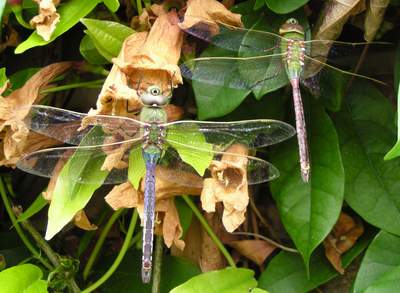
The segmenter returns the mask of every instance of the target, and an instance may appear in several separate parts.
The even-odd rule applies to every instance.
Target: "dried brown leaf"
[[[201,196],[201,200],[203,209],[208,212],[214,212],[216,203],[221,201],[224,206],[222,221],[227,231],[232,232],[244,222],[247,207],[249,200],[247,178],[247,158],[225,154],[220,161],[213,161],[210,167],[212,177],[204,180],[203,190]],[[236,144],[227,149],[226,152],[243,155],[247,155],[248,151],[243,145]]]
[[[277,247],[266,241],[262,240],[238,240],[236,241],[232,241],[228,244],[236,250],[241,254],[254,262],[259,266],[263,264],[265,260]]]
[[[238,27],[243,27],[241,20],[241,15],[233,13],[226,8],[223,4],[217,1],[213,0],[189,0],[187,3],[187,8],[184,17],[184,21],[178,25],[183,29],[186,29],[194,27],[200,27],[201,29],[205,29],[210,32],[211,35],[215,35],[219,33],[219,27],[217,23],[222,23]]]
[[[3,140],[3,149],[4,159],[3,163],[10,165],[24,153],[24,149],[28,147],[26,144],[29,131],[23,120],[28,113],[32,104],[39,102],[42,97],[40,94],[40,90],[44,88],[51,80],[73,66],[74,62],[62,62],[52,64],[43,68],[29,79],[24,86],[14,91],[8,97],[0,97],[0,129]],[[43,144],[51,144],[55,141],[50,141]]]
[[[31,19],[30,23],[32,27],[36,28],[37,33],[46,41],[50,40],[51,36],[55,29],[57,24],[60,20],[60,15],[56,11],[56,7],[60,1],[58,0],[34,0],[39,6],[39,14]]]
[[[364,39],[369,42],[373,41],[377,32],[381,25],[386,10],[391,0],[370,0],[367,6],[367,9],[365,17],[364,28],[365,28]]]
[[[73,220],[75,225],[81,229],[89,231],[96,230],[98,227],[90,222],[86,214],[83,210],[80,210],[80,211],[76,213]]]
[[[364,230],[362,223],[358,219],[354,219],[348,215],[342,212],[336,224],[331,232],[324,241],[325,253],[326,256],[335,269],[340,273],[343,274],[344,270],[341,264],[341,255],[353,247],[359,237],[363,234]]]

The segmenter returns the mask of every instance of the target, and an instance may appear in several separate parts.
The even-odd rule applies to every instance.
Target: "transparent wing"
[[[250,57],[224,57],[212,56],[202,57],[190,60],[180,65],[181,72],[184,77],[202,83],[236,89],[242,89],[257,90],[266,88],[270,91],[280,87],[283,79],[283,84],[287,84],[287,77],[283,66],[282,59],[283,54],[278,53],[270,55],[261,55]]]
[[[33,131],[47,136],[68,144],[79,145],[89,132],[96,126],[101,126],[103,132],[99,132],[97,136],[92,135],[90,139],[86,141],[86,145],[99,145],[114,142],[119,142],[135,138],[141,138],[141,130],[146,124],[136,120],[125,117],[100,115],[89,115],[53,107],[41,105],[33,105],[30,109],[28,114],[24,120],[28,127]]]
[[[293,136],[296,132],[292,126],[282,121],[263,119],[251,120],[228,122],[189,121],[178,121],[165,124],[167,131],[166,141],[171,144],[182,144],[192,148],[195,153],[197,149],[204,148],[204,142],[211,144],[215,151],[223,151],[232,144],[241,144],[249,148],[257,148],[272,145],[283,141]]]
[[[195,15],[185,15],[185,17],[180,25],[185,32],[198,38],[222,48],[232,51],[252,52],[256,53],[267,52],[273,50],[272,48],[276,46],[282,38],[282,37],[274,33],[260,30],[250,29],[246,29],[242,27],[237,27],[221,21],[211,21]]]
[[[65,147],[46,149],[34,152],[26,155],[17,162],[17,167],[26,172],[39,176],[50,178],[56,175],[61,171],[62,176],[70,182],[76,182],[86,184],[119,184],[127,181],[128,163],[128,155],[130,149],[141,147],[140,141],[135,140],[134,140],[99,146],[83,146]],[[106,161],[107,155],[109,159],[119,159],[121,163],[125,163],[125,168],[118,169],[114,168],[110,171],[106,171],[101,168],[108,163]]]
[[[223,152],[209,151],[194,149],[184,145],[179,145],[179,153],[173,148],[168,148],[160,162],[161,171],[156,172],[157,177],[165,181],[174,183],[178,186],[185,186],[189,188],[203,188],[203,179],[212,178],[215,180],[215,184],[220,184],[225,187],[234,190],[245,184],[250,185],[263,183],[275,179],[279,176],[279,171],[273,165],[266,161],[258,158],[242,154]],[[195,167],[211,158],[210,165],[202,177],[201,177],[194,167],[183,160],[181,156],[182,153],[190,153],[190,159],[192,163],[196,161]]]

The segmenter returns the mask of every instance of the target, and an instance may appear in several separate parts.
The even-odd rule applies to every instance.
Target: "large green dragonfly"
[[[62,170],[63,176],[73,181],[84,184],[117,184],[132,180],[131,171],[139,179],[144,175],[145,185],[144,196],[142,281],[148,283],[151,278],[155,208],[156,164],[160,165],[170,171],[157,174],[167,181],[183,184],[181,180],[183,172],[202,178],[211,176],[208,168],[214,159],[234,168],[239,159],[247,163],[247,184],[257,184],[271,180],[278,176],[279,172],[273,165],[259,158],[232,153],[228,154],[225,150],[234,144],[241,144],[248,148],[257,148],[272,145],[288,139],[296,133],[291,125],[275,120],[253,120],[230,122],[179,121],[167,123],[167,116],[164,107],[171,98],[156,85],[151,85],[138,93],[144,106],[140,114],[140,121],[124,117],[112,116],[93,116],[48,106],[34,105],[26,119],[27,126],[33,131],[53,138],[72,146],[61,147],[42,150],[25,155],[17,164],[20,169],[39,176],[50,177],[55,173],[60,161],[67,161]],[[117,154],[123,164],[118,164],[118,168],[104,170],[103,164],[108,156]],[[229,172],[218,174],[218,180],[225,185],[230,185]],[[185,184],[202,188],[202,180],[194,180]],[[82,168],[91,165],[88,172],[82,172]],[[90,176],[94,173],[105,172],[102,176]],[[133,182],[134,186],[139,184]]]
[[[301,174],[304,182],[308,182],[310,177],[310,162],[304,113],[300,89],[300,82],[304,82],[308,88],[312,82],[305,82],[323,71],[332,70],[348,75],[364,78],[377,82],[383,83],[378,80],[344,70],[327,63],[329,49],[333,44],[340,52],[345,46],[345,51],[366,45],[368,43],[350,43],[328,40],[306,40],[304,28],[294,17],[289,19],[279,28],[279,34],[265,31],[249,30],[222,23],[218,23],[195,16],[186,15],[185,18],[194,18],[198,25],[184,30],[188,33],[222,48],[240,52],[240,57],[211,56],[195,58],[181,65],[182,74],[187,78],[207,84],[237,89],[250,89],[257,95],[272,91],[290,82],[292,89],[293,101],[295,112],[297,134],[299,150]],[[314,86],[311,91],[315,94],[320,93],[320,88]],[[388,44],[383,42],[374,44]],[[205,28],[209,28],[208,32]]]

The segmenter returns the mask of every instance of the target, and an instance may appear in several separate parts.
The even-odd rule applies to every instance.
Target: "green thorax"
[[[303,70],[304,64],[304,56],[305,50],[304,44],[305,36],[304,31],[301,25],[294,19],[289,19],[286,23],[281,26],[279,32],[282,37],[280,45],[281,52],[286,52],[284,58],[285,68],[289,79],[300,78]]]
[[[159,125],[167,122],[167,115],[165,110],[163,107],[153,106],[144,106],[141,111],[140,117],[140,121],[150,124],[149,126],[144,128],[144,134],[146,138],[143,148],[148,152],[157,152],[161,149],[163,144],[163,140],[165,136],[165,132],[164,128]]]

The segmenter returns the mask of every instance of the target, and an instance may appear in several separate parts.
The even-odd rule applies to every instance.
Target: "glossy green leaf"
[[[262,273],[259,279],[259,287],[266,289],[271,293],[307,293],[337,276],[338,273],[327,260],[324,253],[324,249],[320,246],[312,256],[310,262],[310,277],[308,277],[302,258],[298,255],[288,252],[283,251],[273,258],[266,269]],[[348,267],[355,258],[363,252],[373,238],[374,234],[372,231],[367,231],[357,242],[351,249],[342,256],[342,264],[343,268]]]
[[[186,163],[190,165],[197,171],[200,176],[204,175],[205,171],[209,166],[214,156],[211,152],[212,148],[212,144],[206,142],[206,138],[204,136],[201,132],[190,132],[168,131],[166,140],[169,140],[169,144],[177,151],[182,160]],[[172,125],[169,129],[174,129]]]
[[[32,204],[22,213],[18,216],[17,221],[17,222],[21,222],[27,220],[34,215],[44,208],[48,203],[48,201],[43,198],[42,194],[39,194],[38,196]]]
[[[269,8],[274,12],[280,14],[286,14],[295,10],[306,4],[309,0],[285,0],[287,1],[281,0],[265,0],[266,3]]]
[[[119,9],[120,5],[119,0],[105,0],[103,1],[106,6],[111,12],[115,12]]]
[[[395,145],[387,152],[384,158],[386,160],[390,160],[400,156],[400,116],[398,112],[397,114],[397,141]],[[398,46],[396,54],[396,58],[394,70],[395,82],[395,87],[397,84],[397,109],[400,109],[400,56],[400,46]]]
[[[30,77],[31,77],[41,69],[40,67],[31,67],[33,68],[28,68],[22,69],[16,72],[9,77],[9,80],[11,85],[11,89],[14,90],[15,90],[23,86]]]
[[[2,18],[3,14],[6,3],[6,0],[0,0],[0,21]]]
[[[364,256],[353,287],[353,292],[356,293],[360,292],[373,293],[397,292],[400,287],[400,237],[381,231],[375,238],[370,245]]]
[[[249,94],[252,91],[245,89],[231,89],[231,88],[193,81],[192,84],[198,109],[198,117],[202,120],[223,116],[231,112],[238,107]],[[234,55],[230,52],[220,48],[210,47],[205,50],[201,56],[201,57],[212,56],[224,56],[226,57]],[[241,74],[238,72],[232,72],[230,69],[222,78],[227,81],[235,75]]]
[[[107,281],[101,287],[102,291],[107,292],[135,292],[148,293],[152,292],[152,288],[151,284],[144,284],[141,279],[141,250],[137,250],[132,247],[127,253],[118,268]],[[168,255],[164,255],[163,258],[161,277],[160,292],[168,292],[173,288],[193,277],[201,273],[200,269],[192,264],[179,258]],[[95,272],[100,278],[112,263],[114,261],[115,255],[102,260],[97,267]]]
[[[72,0],[65,3],[62,3],[57,10],[60,15],[60,21],[57,25],[49,41],[46,41],[34,31],[30,36],[15,49],[15,54],[19,54],[24,52],[29,49],[38,46],[43,46],[48,44],[77,24],[81,18],[85,16],[93,10],[102,0],[94,0],[88,1],[76,0]]]
[[[318,80],[320,89],[320,93],[319,98],[326,109],[333,112],[338,112],[341,108],[343,96],[344,98],[347,85],[348,77],[341,73],[334,70],[330,70],[328,71],[322,71],[320,75],[320,79]]]
[[[91,38],[95,46],[101,55],[109,61],[111,61],[111,58],[117,57],[121,49],[123,41],[130,35],[134,33],[135,31],[129,27],[116,22],[110,21],[101,20],[85,18],[80,21],[85,25],[87,29],[87,33]]]
[[[322,107],[313,99],[303,97],[306,110],[308,137],[311,161],[311,175],[309,184],[302,182],[300,174],[297,139],[294,138],[287,142],[279,145],[272,156],[272,163],[281,171],[281,177],[271,183],[272,194],[277,204],[284,225],[302,256],[307,268],[311,254],[317,246],[321,243],[331,230],[339,216],[342,204],[344,192],[344,172],[341,160],[338,138],[333,123]]]
[[[257,287],[257,282],[254,278],[254,271],[242,268],[233,268],[229,267],[222,270],[209,272],[196,276],[179,286],[170,291],[172,293],[195,292],[222,293],[235,293],[248,292],[253,288]]]
[[[31,264],[23,264],[6,269],[0,272],[0,287],[2,293],[42,293],[47,292],[47,286],[46,281],[42,280],[43,274],[39,267]]]
[[[138,189],[141,178],[145,175],[146,169],[144,160],[142,154],[142,149],[140,148],[135,148],[130,151],[129,159],[128,178],[130,182],[131,182],[135,189]]]
[[[100,187],[107,176],[109,172],[100,170],[106,155],[93,157],[94,154],[89,151],[78,149],[71,157],[64,166],[58,177],[53,194],[48,213],[48,222],[45,239],[49,240],[65,226],[68,222],[72,220],[74,216],[77,212],[85,207],[96,189]],[[89,140],[91,144],[95,143],[94,138],[102,138],[100,127],[95,127],[85,136],[80,145],[85,145]],[[78,178],[84,179],[88,182],[97,182],[84,184],[78,182]],[[99,140],[98,144],[102,144]]]
[[[365,82],[357,82],[346,96],[342,111],[336,114],[334,118],[339,137],[344,168],[346,177],[345,192],[345,200],[355,211],[369,223],[394,234],[400,235],[400,191],[400,160],[383,161],[384,154],[388,151],[395,141],[394,110],[390,103],[376,88]]]
[[[100,65],[104,64],[109,63],[98,51],[95,46],[89,35],[85,35],[82,39],[80,43],[79,50],[81,54],[88,63],[96,65]]]

